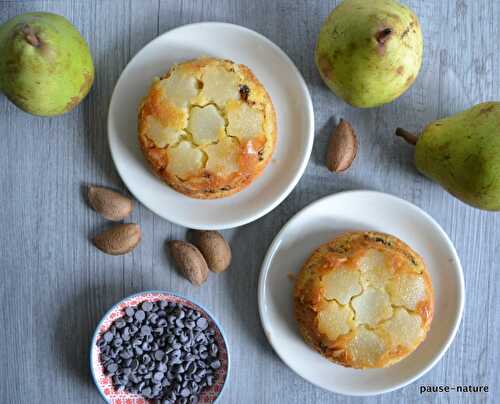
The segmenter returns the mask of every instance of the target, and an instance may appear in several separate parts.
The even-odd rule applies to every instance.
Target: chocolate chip
[[[157,335],[158,336],[162,336],[164,332],[164,329],[160,327],[158,327],[153,329],[153,333]]]
[[[118,369],[118,365],[115,363],[113,362],[109,364],[106,369],[109,374],[114,374]]]
[[[142,321],[144,320],[146,316],[144,312],[145,311],[139,310],[135,313],[135,315],[134,316],[137,321]]]
[[[196,320],[196,326],[201,330],[205,330],[208,326],[208,322],[205,318],[201,317],[200,318]]]
[[[141,327],[140,332],[141,335],[144,336],[151,334],[151,328],[149,326],[145,325]]]
[[[160,372],[156,372],[154,375],[154,380],[161,381],[164,377],[164,373]]]
[[[246,85],[240,85],[239,91],[241,99],[247,102],[250,91],[250,88]]]
[[[153,402],[177,402],[196,403],[198,394],[215,380],[215,371],[223,365],[218,358],[219,347],[214,340],[215,331],[210,327],[207,318],[200,312],[176,303],[159,301],[157,302],[144,302],[138,306],[124,308],[124,315],[113,322],[109,329],[96,341],[100,351],[99,358],[107,374],[111,376],[115,389],[142,395]]]
[[[122,345],[123,341],[121,338],[114,338],[113,342],[112,340],[112,345],[116,348],[120,347]]]
[[[125,327],[127,323],[126,322],[123,318],[119,318],[121,319],[116,320],[115,325],[117,329],[120,329]]]
[[[127,360],[132,358],[133,357],[133,353],[132,350],[127,350],[123,351],[119,354],[120,358],[125,359]]]

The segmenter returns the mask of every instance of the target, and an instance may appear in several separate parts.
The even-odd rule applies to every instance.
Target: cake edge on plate
[[[271,160],[276,145],[277,133],[276,113],[271,99],[266,90],[247,66],[222,59],[203,57],[173,65],[163,77],[153,82],[148,94],[142,101],[139,107],[138,131],[141,149],[154,173],[174,189],[187,196],[200,199],[215,199],[235,194],[250,185],[264,170]],[[224,119],[224,128],[216,142],[204,144],[193,143],[193,134],[187,131],[195,109],[212,109]],[[232,86],[238,85],[238,95],[223,86],[213,86],[207,85],[201,80],[207,72],[217,71],[223,69],[230,74],[229,79],[237,78],[237,82]],[[177,165],[173,151],[179,146],[184,149],[182,153],[190,154],[190,161],[195,161],[196,167],[183,178],[171,170]],[[180,87],[192,92],[184,105],[181,98],[165,95],[165,81],[172,77],[175,73],[180,79],[176,79]],[[258,115],[261,123],[259,131],[252,137],[247,138],[238,134],[244,132],[245,127],[237,124],[246,122],[238,114],[244,113]],[[237,167],[228,173],[224,173],[224,159],[231,160],[228,164]],[[158,126],[155,130],[162,136],[151,136],[151,123]],[[194,77],[196,81],[196,92],[186,83]],[[207,167],[211,161],[220,161],[211,167]],[[226,92],[216,93],[218,87]],[[235,132],[230,136],[227,130]]]
[[[431,279],[422,258],[409,246],[395,236],[378,232],[347,232],[320,246],[311,254],[302,267],[296,279],[294,290],[294,313],[300,332],[306,343],[327,359],[343,366],[361,369],[387,367],[409,356],[425,339],[430,328],[434,312],[434,298]],[[412,286],[421,293],[418,301],[412,290]],[[379,267],[373,264],[378,258],[382,263]]]

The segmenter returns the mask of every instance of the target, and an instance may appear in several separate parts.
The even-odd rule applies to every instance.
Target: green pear
[[[63,17],[52,13],[35,12],[20,15],[9,20],[0,26],[0,90],[16,105],[23,110],[34,115],[49,116],[62,114],[71,110],[80,103],[90,90],[94,79],[94,68],[92,58],[87,44],[75,27]]]
[[[452,194],[464,202],[480,209],[496,211],[500,211],[500,102],[486,102],[475,106],[467,110],[457,114],[428,124],[420,136],[414,135],[400,128],[395,133],[404,138],[409,142],[416,145],[415,154],[415,162],[418,170],[441,185]]]
[[[319,35],[315,53],[315,60],[321,76],[330,89],[338,96],[353,106],[366,108],[379,106],[390,102],[402,95],[414,82],[421,68],[423,49],[423,38],[418,18],[409,8],[393,0],[345,0],[334,9],[324,22]]]

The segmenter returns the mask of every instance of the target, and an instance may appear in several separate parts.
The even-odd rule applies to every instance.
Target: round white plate
[[[237,25],[210,22],[182,26],[163,34],[144,47],[127,65],[117,83],[111,99],[108,118],[108,135],[112,157],[121,178],[132,194],[143,204],[155,213],[170,221],[187,227],[201,229],[221,229],[235,227],[256,220],[276,207],[293,189],[305,170],[312,148],[314,133],[314,120],[311,98],[302,76],[293,63],[281,49],[265,37],[253,31]],[[249,66],[270,93],[277,115],[278,136],[277,144],[272,160],[262,175],[244,190],[233,196],[215,200],[196,200],[176,192],[153,174],[141,152],[137,136],[137,111],[140,100],[145,96],[154,77],[163,74],[175,63],[207,55],[229,59]]]
[[[414,381],[432,368],[441,358],[453,340],[461,320],[464,302],[464,283],[461,265],[453,244],[443,230],[430,216],[414,205],[391,195],[368,191],[351,191],[328,196],[310,205],[298,213],[286,224],[273,241],[264,260],[260,276],[258,296],[260,316],[266,336],[280,358],[293,370],[303,378],[320,387],[338,393],[349,395],[372,395],[388,392],[402,387]],[[307,345],[300,336],[293,314],[293,284],[288,273],[297,273],[311,252],[318,246],[349,230],[375,230],[395,235],[406,242],[424,258],[433,282],[435,297],[435,314],[430,331],[426,339],[413,354],[395,365],[384,369],[362,370],[350,369],[331,363]]]

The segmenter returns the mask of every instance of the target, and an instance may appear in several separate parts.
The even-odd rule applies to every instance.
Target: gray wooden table
[[[469,208],[417,173],[412,165],[412,151],[391,135],[398,124],[418,131],[426,122],[453,113],[484,100],[500,99],[499,0],[407,0],[420,17],[425,37],[425,56],[422,70],[413,88],[396,102],[378,109],[358,110],[344,104],[324,87],[313,63],[313,49],[320,24],[337,1],[198,0],[108,0],[0,1],[0,23],[22,12],[44,10],[59,13],[73,21],[90,44],[97,70],[95,85],[87,100],[72,113],[57,118],[43,119],[26,115],[0,95],[0,362],[0,403],[102,403],[90,377],[88,365],[89,340],[99,319],[112,304],[127,295],[146,289],[165,289],[187,295],[210,308],[226,329],[232,355],[232,375],[222,403],[447,402],[498,402],[500,391],[500,273],[500,215]],[[240,24],[260,32],[280,46],[298,66],[308,84],[313,99],[316,118],[316,137],[313,153],[306,172],[296,189],[277,209],[256,222],[224,233],[233,246],[234,264],[228,273],[211,277],[205,286],[195,289],[175,272],[165,252],[165,240],[183,237],[186,230],[157,217],[140,205],[130,219],[141,224],[145,237],[139,249],[124,257],[108,257],[93,248],[88,238],[108,224],[88,208],[82,195],[85,184],[104,184],[126,191],[112,164],[106,137],[106,119],[110,94],[121,71],[134,54],[157,35],[182,24],[201,21],[222,21]],[[399,391],[375,398],[346,398],[318,389],[295,375],[274,355],[261,329],[257,309],[257,282],[260,265],[267,247],[282,225],[296,212],[320,197],[343,190],[365,188],[392,193],[413,202],[432,215],[443,227],[455,244],[465,271],[467,298],[465,313],[457,338],[441,362],[421,380]],[[360,153],[351,170],[342,175],[331,175],[322,163],[333,120],[342,117],[352,122],[359,131]],[[419,395],[419,384],[489,384],[490,394]]]

